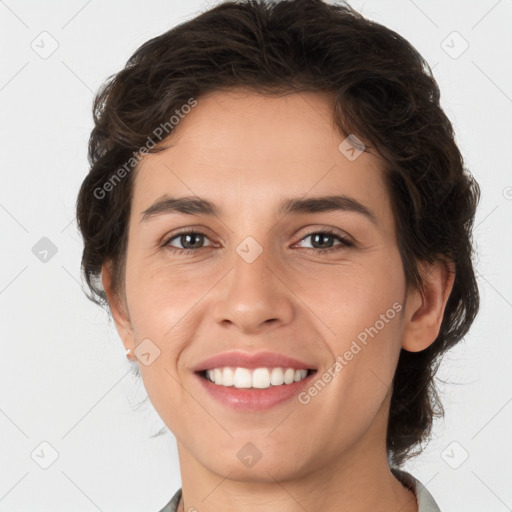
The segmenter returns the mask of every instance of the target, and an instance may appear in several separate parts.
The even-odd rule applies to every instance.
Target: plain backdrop
[[[0,142],[1,146],[0,223],[0,334],[2,370],[0,374],[0,512],[158,511],[181,486],[175,440],[171,433],[153,439],[149,437],[164,426],[148,399],[137,411],[133,406],[147,394],[130,370],[120,339],[104,312],[85,298],[80,277],[81,241],[74,218],[76,195],[87,170],[86,149],[92,122],[91,109],[93,94],[109,75],[119,71],[140,44],[208,8],[208,3],[196,0],[34,1],[0,0]],[[467,338],[445,358],[437,377],[446,413],[445,419],[435,423],[433,438],[422,454],[405,466],[432,492],[443,512],[503,512],[512,510],[512,411],[511,344],[512,288],[510,267],[512,204],[512,177],[510,159],[512,132],[512,4],[510,0],[453,1],[439,0],[355,0],[350,3],[368,17],[395,30],[411,42],[429,62],[442,91],[442,105],[452,121],[465,162],[481,186],[482,196],[475,224],[475,241],[478,254],[477,269],[481,295],[481,311]]]

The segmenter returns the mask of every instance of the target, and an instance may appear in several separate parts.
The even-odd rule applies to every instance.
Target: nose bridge
[[[261,244],[253,236],[246,236],[235,248],[231,259],[232,265],[231,274],[225,282],[225,288],[217,305],[216,312],[216,321],[220,323],[237,325],[240,330],[247,331],[254,331],[259,329],[265,324],[279,324],[289,322],[292,315],[292,305],[287,295],[286,288],[276,276],[272,266],[271,249]]]

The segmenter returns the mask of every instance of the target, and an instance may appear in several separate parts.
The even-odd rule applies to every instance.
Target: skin
[[[198,99],[198,104],[180,123],[170,140],[174,146],[163,152],[146,156],[135,172],[124,287],[119,297],[112,290],[110,262],[104,264],[102,278],[117,329],[126,349],[133,351],[147,337],[160,349],[160,355],[147,366],[137,360],[150,401],[177,439],[183,494],[180,510],[220,511],[346,511],[417,512],[416,498],[389,471],[385,442],[392,381],[401,348],[415,352],[427,348],[437,336],[453,281],[453,267],[441,260],[422,268],[426,281],[425,293],[406,293],[405,278],[396,240],[395,225],[378,155],[365,152],[352,162],[337,148],[344,138],[333,125],[331,99],[322,93],[295,93],[279,97],[267,97],[246,90],[214,92]],[[306,406],[295,399],[263,413],[240,412],[215,402],[204,390],[190,368],[208,357],[235,348],[251,351],[272,350],[312,363],[322,372],[332,366],[337,356],[344,354],[358,334],[378,320],[396,301],[404,307]],[[359,213],[347,211],[277,215],[277,206],[283,198],[330,195],[337,193],[355,198],[376,213],[377,225]],[[223,209],[220,216],[168,213],[140,223],[141,213],[163,195],[205,197]],[[174,254],[164,244],[182,227],[200,229],[207,236],[194,242],[191,255]],[[307,234],[330,228],[356,243],[348,248],[335,238],[326,242],[338,250],[314,253],[315,239]],[[235,249],[249,235],[264,249],[261,255],[249,265]],[[249,441],[263,454],[253,467],[245,467],[236,454]],[[178,237],[169,242],[177,249],[188,240]]]

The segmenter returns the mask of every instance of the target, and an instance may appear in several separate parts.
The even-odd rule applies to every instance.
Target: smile
[[[234,387],[240,389],[245,388],[266,389],[272,386],[276,386],[289,385],[295,382],[299,382],[303,380],[315,370],[276,367],[272,368],[261,367],[261,368],[250,369],[242,367],[224,367],[222,368],[216,368],[203,371],[201,375],[216,385],[228,387]]]
[[[263,367],[251,369],[240,367],[220,367],[206,370],[195,372],[196,377],[206,395],[220,405],[236,411],[237,413],[246,412],[260,413],[296,399],[301,392],[311,384],[311,380],[318,370],[285,368],[281,367]]]

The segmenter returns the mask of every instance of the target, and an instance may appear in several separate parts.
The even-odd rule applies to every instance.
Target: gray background
[[[0,0],[0,113],[1,175],[0,198],[0,331],[2,367],[0,374],[0,511],[158,511],[180,485],[176,447],[172,433],[152,440],[149,436],[164,426],[149,402],[136,412],[132,405],[146,396],[143,386],[131,374],[120,339],[104,312],[84,298],[79,269],[82,246],[74,218],[75,196],[87,170],[86,147],[92,125],[91,108],[93,94],[108,75],[117,72],[140,44],[209,7],[207,2],[167,0],[123,1],[76,0],[64,2]],[[508,264],[511,246],[512,177],[510,161],[512,98],[512,4],[511,0],[435,1],[417,0],[355,1],[350,3],[367,16],[397,31],[411,42],[431,64],[441,89],[443,107],[452,121],[466,164],[482,186],[482,197],[476,221],[475,238],[479,256],[477,268],[482,300],[481,312],[465,341],[447,355],[437,376],[447,416],[435,425],[433,438],[422,455],[405,466],[433,493],[443,512],[512,511],[511,437],[512,411],[510,319],[512,312],[512,286]]]

